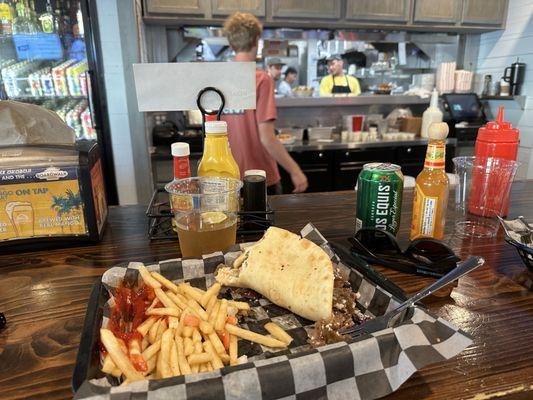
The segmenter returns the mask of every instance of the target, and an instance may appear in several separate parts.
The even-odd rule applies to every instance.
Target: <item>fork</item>
[[[403,319],[410,307],[420,300],[426,297],[445,286],[484,264],[483,257],[473,256],[461,263],[455,268],[447,274],[410,298],[388,313],[365,322],[359,325],[344,330],[339,333],[349,335],[353,338],[366,334],[379,331],[393,326]]]

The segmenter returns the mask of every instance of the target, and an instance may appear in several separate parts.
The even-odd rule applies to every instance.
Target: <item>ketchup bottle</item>
[[[499,107],[499,109],[496,121],[487,123],[486,126],[479,128],[474,153],[475,157],[486,157],[501,158],[516,161],[519,144],[519,133],[518,129],[512,127],[511,123],[503,120],[504,116],[504,111],[503,107]]]
[[[496,121],[487,123],[486,126],[479,128],[475,146],[474,154],[476,157],[493,158],[501,158],[516,161],[519,145],[519,130],[512,127],[511,123],[503,120],[504,116],[504,111],[503,107],[499,107],[499,109]],[[501,196],[496,196],[491,199],[481,199],[479,197],[483,191],[475,189],[481,187],[481,177],[474,172],[472,182],[469,206],[469,211],[474,214],[479,215],[484,215],[481,205],[483,201],[496,201],[501,200]],[[504,208],[504,216],[506,216],[508,211],[510,198],[507,198],[507,203]],[[493,210],[498,207],[492,207]]]

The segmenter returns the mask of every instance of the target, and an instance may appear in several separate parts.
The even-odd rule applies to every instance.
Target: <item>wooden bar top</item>
[[[6,314],[8,326],[0,332],[0,399],[72,399],[71,378],[91,287],[105,270],[118,263],[130,261],[152,262],[180,256],[177,241],[165,240],[150,242],[146,236],[147,220],[142,206],[112,207],[105,236],[101,244],[0,255],[0,311]],[[463,258],[469,255],[482,255],[487,262],[484,266],[459,280],[450,297],[427,300],[427,307],[473,336],[475,343],[451,360],[424,368],[409,379],[399,390],[387,397],[393,399],[533,399],[533,293],[515,281],[527,271],[515,249],[504,242],[501,230],[496,238],[485,240],[462,240],[452,237],[453,216],[448,214],[446,240]],[[272,204],[276,212],[276,225],[297,232],[308,222],[312,222],[330,240],[345,240],[354,230],[355,192],[336,192],[272,197]],[[514,183],[509,217],[521,215],[533,221],[533,181]],[[427,279],[378,268],[383,273],[411,295],[431,282]],[[412,191],[405,191],[400,238],[406,243],[411,215]],[[238,239],[248,241],[257,239],[251,236]]]

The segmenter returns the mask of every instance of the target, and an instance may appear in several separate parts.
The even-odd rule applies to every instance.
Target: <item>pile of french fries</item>
[[[250,311],[249,303],[217,298],[221,288],[220,283],[215,283],[206,291],[191,286],[187,283],[175,284],[156,272],[150,272],[142,265],[139,270],[144,283],[153,289],[156,297],[145,313],[147,317],[137,328],[137,332],[143,337],[141,342],[133,340],[126,344],[120,339],[116,338],[110,329],[100,329],[101,341],[107,352],[103,362],[102,372],[123,378],[123,385],[137,380],[166,378],[194,373],[210,371],[221,368],[225,365],[235,365],[247,362],[246,356],[238,357],[238,339],[241,338],[273,348],[286,348],[293,339],[281,327],[271,322],[266,324],[265,328],[271,336],[261,335],[237,326],[237,314]]]

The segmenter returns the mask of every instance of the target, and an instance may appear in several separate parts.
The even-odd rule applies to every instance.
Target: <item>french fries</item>
[[[177,308],[176,304],[175,304],[163,290],[159,288],[155,288],[157,289],[154,289],[155,294],[157,297],[165,307],[170,308]]]
[[[220,331],[224,329],[225,321],[226,323],[227,313],[227,300],[223,299],[216,317],[215,324],[215,329],[216,331]]]
[[[150,329],[158,320],[158,318],[154,316],[151,316],[151,317],[145,320],[142,324],[137,327],[137,331],[143,336],[147,336],[146,335]]]
[[[122,350],[119,344],[117,339],[111,331],[107,329],[100,329],[100,334],[102,343],[106,349],[113,362],[122,372],[125,377],[131,381],[141,380],[145,378],[144,377],[141,372],[136,370],[126,354]]]
[[[147,349],[143,351],[142,355],[145,360],[151,359],[153,357],[159,352],[161,345],[161,341],[158,341],[148,347]]]
[[[151,276],[156,280],[162,285],[173,292],[176,293],[178,292],[178,286],[160,274],[156,272],[151,272]]]
[[[154,309],[146,311],[146,315],[155,316],[155,315],[159,316],[163,316],[165,315],[169,316],[176,317],[176,318],[180,316],[180,311],[176,308],[154,308]]]
[[[147,270],[145,266],[141,265],[138,269],[141,276],[145,284],[149,286],[154,289],[159,288],[161,288],[161,284],[151,276],[150,272]]]
[[[219,292],[220,292],[221,286],[218,282],[216,282],[208,289],[202,297],[200,301],[200,303],[203,307],[207,307],[207,305],[212,297],[216,298],[217,297]]]
[[[287,347],[292,341],[294,339],[288,334],[280,327],[273,322],[268,322],[270,323],[265,324],[264,328],[276,339],[277,339],[286,344]]]
[[[209,353],[201,353],[199,354],[191,354],[188,358],[188,362],[191,366],[197,364],[201,364],[209,362],[213,359],[212,355]]]
[[[171,353],[173,342],[174,333],[172,329],[167,329],[162,335],[160,352],[161,350],[161,363],[160,367],[163,369],[159,371],[162,378],[167,378],[173,376],[172,370],[170,365]]]
[[[282,348],[287,347],[284,343],[279,340],[267,336],[261,335],[251,331],[246,330],[230,324],[225,325],[227,331],[231,334],[244,339],[269,347],[278,348]]]
[[[170,365],[172,372],[172,376],[177,376],[181,374],[179,366],[179,362],[176,343],[173,339],[172,344],[170,358]]]
[[[104,360],[101,370],[105,373],[109,374],[115,377],[119,377],[122,375],[122,371],[117,367],[109,355],[107,355]]]
[[[141,277],[146,285],[153,289],[153,294],[143,298],[145,320],[129,328],[136,334],[129,339],[118,339],[110,329],[100,329],[101,340],[108,354],[103,359],[102,371],[106,373],[122,379],[122,384],[144,379],[156,379],[209,371],[231,365],[242,363],[245,358],[238,358],[238,341],[240,337],[269,347],[280,348],[286,347],[293,339],[275,323],[269,323],[264,326],[272,336],[266,336],[238,327],[238,315],[250,310],[249,303],[218,298],[221,288],[220,283],[215,283],[205,291],[191,286],[187,283],[176,284],[158,273],[148,271],[142,264],[138,268]]]
[[[236,365],[237,361],[238,353],[238,340],[237,336],[233,335],[230,335],[230,344],[229,351],[230,361],[230,365]]]

